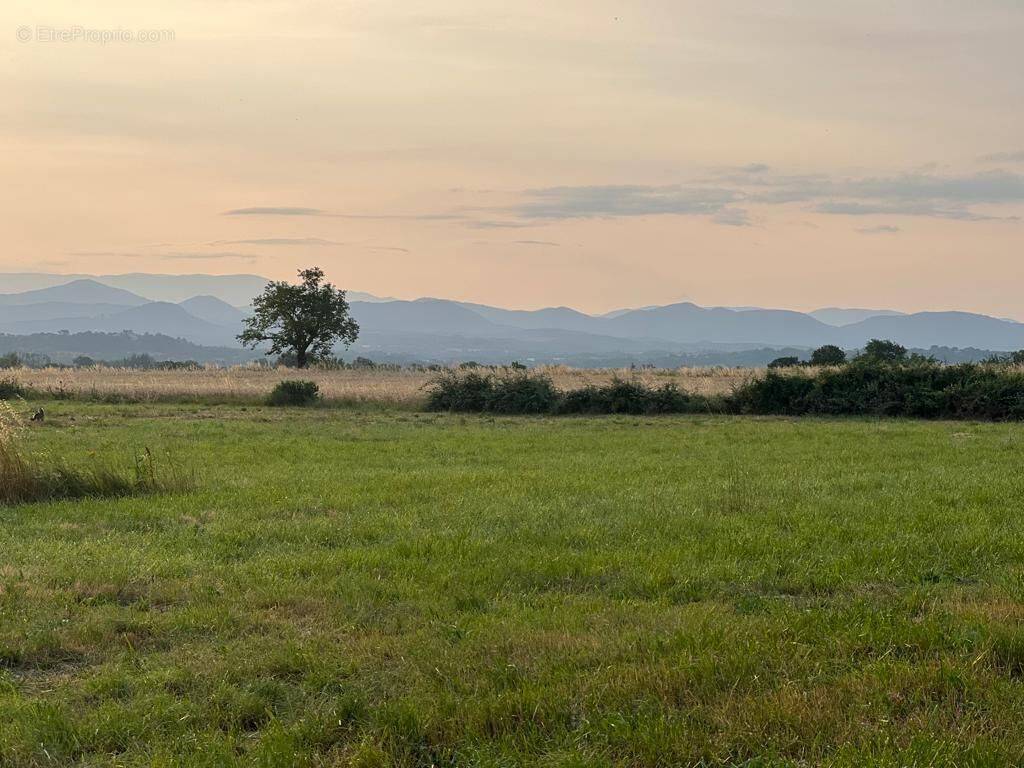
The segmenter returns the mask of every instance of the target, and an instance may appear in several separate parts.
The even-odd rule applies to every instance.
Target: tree
[[[846,352],[836,345],[825,345],[813,351],[810,360],[810,364],[817,366],[830,366],[841,365],[846,362]]]
[[[906,348],[893,341],[887,340],[872,339],[868,342],[859,358],[870,362],[883,363],[897,363],[904,362],[907,356],[907,352]]]
[[[253,301],[254,314],[245,320],[245,328],[238,338],[244,346],[255,347],[264,342],[270,342],[269,355],[291,352],[294,356],[296,368],[305,368],[310,361],[328,357],[337,342],[342,342],[347,346],[357,339],[360,326],[351,318],[345,291],[335,288],[331,283],[323,282],[324,272],[316,267],[298,271],[301,282],[298,286],[282,281],[271,281]]]
[[[791,356],[777,358],[768,363],[768,368],[773,369],[795,367],[800,365],[799,357]]]

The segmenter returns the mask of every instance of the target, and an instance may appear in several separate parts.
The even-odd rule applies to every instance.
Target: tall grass
[[[62,459],[28,453],[24,445],[24,429],[17,415],[7,402],[0,401],[0,506],[40,501],[94,497],[114,497],[185,490],[193,486],[193,477],[177,468],[169,461],[159,465],[153,453],[147,448],[135,458],[131,466],[125,470],[106,463],[88,467],[72,466]]]
[[[21,368],[10,372],[12,382],[23,388],[26,398],[119,403],[181,403],[262,405],[276,385],[298,375],[294,369],[237,366],[229,368],[206,368],[190,370],[150,370],[105,368]],[[422,407],[426,399],[424,389],[439,372],[430,370],[353,368],[336,370],[310,368],[301,372],[302,378],[316,383],[325,405],[370,405],[414,409]],[[758,369],[726,368],[630,369],[583,369],[564,366],[538,366],[530,371],[548,377],[559,390],[568,390],[609,383],[617,378],[639,381],[655,388],[673,382],[681,389],[694,394],[726,394],[735,386],[758,374]]]

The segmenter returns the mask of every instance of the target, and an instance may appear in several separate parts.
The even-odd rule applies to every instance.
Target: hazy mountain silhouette
[[[269,280],[260,276],[247,274],[229,275],[206,275],[200,274],[178,275],[161,275],[141,273],[102,276],[97,279],[106,284],[136,292],[153,300],[177,303],[198,296],[213,296],[233,306],[246,306],[263,288]]]
[[[205,296],[196,296],[178,303],[178,305],[191,315],[207,322],[228,327],[237,327],[239,332],[241,331],[242,323],[247,313],[216,297],[207,295]]]
[[[129,305],[100,303],[80,303],[51,301],[33,304],[4,306],[0,303],[0,329],[13,322],[38,322],[66,318],[83,318],[116,313],[131,308]]]
[[[77,279],[61,285],[11,294],[0,294],[0,307],[9,307],[52,302],[61,302],[79,304],[107,304],[127,306],[135,306],[146,304],[149,300],[127,290],[123,290],[91,279]]]
[[[351,313],[363,329],[379,332],[424,333],[462,335],[476,335],[484,337],[507,335],[508,329],[493,322],[456,302],[436,299],[420,299],[413,301],[370,302],[350,302]]]
[[[838,329],[836,337],[842,345],[849,347],[859,347],[872,338],[892,339],[907,347],[929,347],[934,345],[957,347],[979,347],[996,350],[1014,350],[1024,348],[1024,324],[965,312],[924,312],[915,314],[891,317],[877,316]]]
[[[895,310],[827,307],[811,311],[808,314],[822,322],[837,327],[847,326],[875,316],[900,316],[906,314]]]
[[[721,308],[707,309],[687,302],[657,308],[631,311],[604,321],[611,335],[628,337],[637,336],[652,337],[685,343],[708,342],[727,343],[820,345],[828,342],[831,328],[805,314],[784,310],[761,310],[737,311]]]
[[[557,329],[584,332],[598,332],[603,327],[600,322],[601,318],[593,317],[567,307],[546,308],[532,311],[502,309],[474,303],[460,302],[460,304],[496,324],[520,329]]]
[[[515,311],[474,303],[429,298],[412,301],[390,300],[351,291],[350,306],[363,331],[354,350],[394,359],[541,359],[567,361],[574,359],[620,359],[657,352],[675,355],[703,350],[747,350],[767,348],[811,348],[832,342],[850,350],[862,347],[870,338],[888,338],[915,349],[941,346],[1005,351],[1024,348],[1024,324],[966,312],[930,312],[905,315],[892,310],[826,308],[809,313],[761,308],[702,307],[690,302],[617,311],[596,317],[565,307]],[[17,293],[0,294],[0,331],[8,333],[103,332],[131,331],[171,336],[206,345],[236,345],[248,302],[262,290],[267,280],[256,275],[121,275],[95,279],[25,273],[15,276],[15,285],[45,285]],[[175,302],[144,299],[179,295]],[[12,283],[0,275],[0,284],[8,289]],[[183,290],[204,289],[182,297]],[[46,283],[55,279],[66,280],[60,284]]]
[[[166,302],[152,302],[143,305],[91,317],[67,317],[42,320],[8,321],[2,324],[2,330],[7,333],[18,334],[53,333],[64,331],[75,333],[88,331],[105,332],[131,331],[137,333],[161,334],[205,345],[232,345],[236,343],[234,337],[241,329],[232,329],[197,318],[178,305]]]

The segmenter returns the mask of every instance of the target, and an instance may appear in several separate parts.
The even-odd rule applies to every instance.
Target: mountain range
[[[717,350],[726,353],[763,348],[807,349],[830,343],[854,350],[873,338],[891,339],[913,349],[946,346],[1000,351],[1024,349],[1024,323],[964,312],[924,312],[907,314],[885,309],[825,308],[808,313],[766,308],[702,307],[689,302],[616,311],[595,317],[564,306],[537,310],[516,310],[436,298],[401,301],[350,291],[351,312],[361,326],[360,338],[346,354],[398,361],[454,361],[505,362],[512,359],[579,364],[597,360],[640,360],[657,353],[678,355]],[[0,276],[0,334],[17,335],[128,331],[183,339],[193,344],[234,348],[251,300],[268,281],[256,275],[163,275],[141,274],[95,276],[22,273]]]

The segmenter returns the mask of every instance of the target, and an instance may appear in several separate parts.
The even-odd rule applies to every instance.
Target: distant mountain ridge
[[[74,279],[64,284],[12,294],[0,294],[0,307],[10,307],[52,302],[66,302],[84,304],[104,303],[113,305],[136,306],[145,304],[150,300],[126,290],[120,289],[89,278]]]
[[[533,310],[515,310],[437,298],[404,301],[350,291],[350,309],[363,330],[348,354],[439,361],[475,359],[494,362],[516,359],[567,362],[592,359],[628,359],[651,354],[688,355],[704,350],[807,349],[830,343],[849,349],[861,348],[870,338],[888,338],[915,349],[945,346],[1005,351],[1024,348],[1024,324],[967,312],[926,312],[905,314],[892,310],[825,308],[808,313],[756,307],[702,307],[690,302],[615,311],[597,317],[564,306]],[[0,333],[26,335],[43,333],[134,332],[181,338],[195,344],[234,348],[251,300],[268,282],[260,276],[162,275],[133,274],[104,277],[60,276],[24,273],[19,275],[0,275],[0,290],[29,285],[25,290],[0,293]]]

